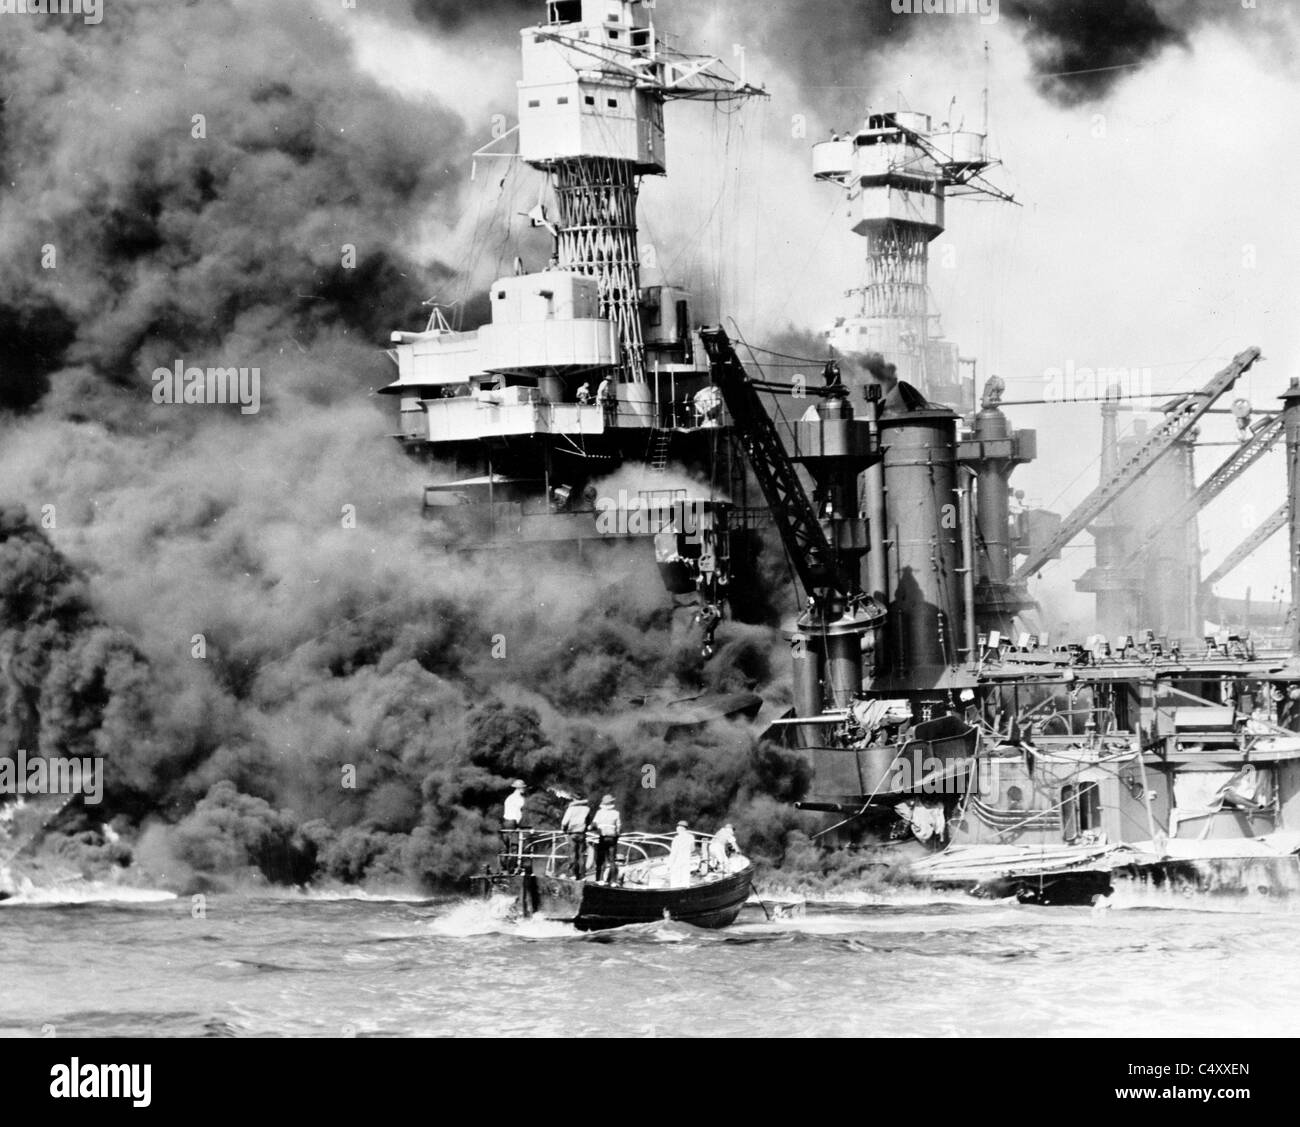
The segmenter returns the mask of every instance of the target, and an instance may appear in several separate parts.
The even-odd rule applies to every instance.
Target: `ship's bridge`
[[[597,280],[567,271],[552,270],[497,279],[491,290],[492,321],[474,332],[456,332],[434,326],[422,333],[394,332],[391,339],[399,373],[396,381],[382,389],[384,393],[408,396],[443,395],[448,388],[468,387],[478,377],[492,374],[525,373],[533,377],[614,366],[618,359],[618,336],[613,322],[600,316]]]
[[[490,289],[491,321],[474,331],[456,332],[436,313],[424,333],[393,332],[391,355],[398,366],[398,378],[380,392],[401,396],[402,438],[436,443],[548,433],[582,436],[603,433],[607,428],[700,425],[693,398],[707,382],[707,375],[695,362],[686,290],[666,284],[648,287],[639,294],[651,379],[638,385],[617,378],[621,343],[616,322],[602,315],[599,279],[574,271],[551,269],[498,278]],[[599,402],[597,392],[607,378],[611,401]]]

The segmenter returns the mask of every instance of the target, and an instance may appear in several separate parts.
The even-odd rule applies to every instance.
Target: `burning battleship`
[[[743,530],[743,521],[727,519],[745,486],[700,345],[688,291],[666,279],[648,285],[640,263],[637,206],[641,178],[667,174],[663,105],[673,99],[723,103],[762,96],[764,91],[729,73],[717,58],[680,51],[653,24],[650,8],[636,0],[553,0],[544,4],[545,22],[523,31],[518,125],[499,140],[517,144],[517,158],[542,176],[555,210],[540,202],[529,213],[530,223],[553,236],[554,252],[543,271],[517,270],[491,283],[491,321],[475,330],[454,331],[438,308],[423,331],[391,334],[398,377],[382,391],[400,398],[400,442],[413,455],[452,472],[427,486],[422,504],[438,541],[465,550],[527,544],[531,550],[578,554],[595,543],[652,542],[667,588],[677,594],[698,593],[706,644],[728,594],[732,537]],[[602,481],[624,468],[635,469],[639,489],[602,493]],[[667,487],[664,474],[670,464],[686,467],[697,487]],[[476,158],[503,156],[494,140]]]
[[[517,157],[546,178],[556,210],[539,203],[529,220],[552,234],[556,253],[544,271],[518,270],[492,283],[490,323],[456,332],[437,309],[424,331],[392,334],[403,447],[450,472],[426,488],[423,507],[443,541],[464,550],[509,544],[569,549],[611,538],[650,541],[671,592],[697,592],[708,635],[753,547],[745,491],[754,482],[791,565],[801,610],[788,626],[794,707],[769,733],[809,759],[814,781],[802,808],[825,816],[824,841],[899,841],[920,881],[1047,903],[1088,899],[1126,880],[1223,893],[1300,891],[1300,636],[1261,632],[1249,613],[1215,599],[1213,586],[1270,534],[1289,529],[1294,592],[1300,569],[1300,384],[1260,415],[1244,398],[1217,407],[1262,355],[1247,347],[1200,388],[1160,405],[1154,426],[1119,438],[1119,397],[1100,394],[1103,444],[1098,486],[1066,516],[1023,506],[1010,476],[1038,454],[1035,432],[1011,425],[1003,380],[978,374],[938,329],[926,279],[930,243],[944,229],[946,200],[965,194],[1007,199],[990,180],[987,134],[909,111],[869,111],[861,127],[812,146],[812,176],[848,194],[853,232],[867,241],[859,308],[829,328],[823,386],[776,382],[746,369],[726,331],[696,323],[687,291],[665,280],[646,286],[638,260],[636,207],[639,178],[667,172],[662,107],[668,99],[739,100],[763,94],[708,57],[679,52],[632,0],[552,0],[540,25],[524,30]],[[1279,443],[1288,453],[1287,501],[1209,576],[1202,576],[1195,521],[1201,509]],[[1027,585],[1085,530],[1093,536],[1097,562],[1076,584],[1097,599],[1094,634],[1052,638]],[[621,466],[660,473],[673,463],[693,469],[700,490],[644,490],[611,504],[598,484]],[[1211,413],[1231,413],[1238,428],[1230,455],[1197,485],[1194,446]],[[792,421],[776,403],[784,395],[798,406]]]

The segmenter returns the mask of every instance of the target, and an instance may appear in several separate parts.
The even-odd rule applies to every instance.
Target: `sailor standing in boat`
[[[686,821],[682,820],[677,823],[676,833],[672,841],[668,861],[669,886],[673,888],[689,887],[693,865],[695,840]]]
[[[618,841],[621,830],[621,819],[616,808],[613,795],[607,794],[602,797],[600,806],[592,820],[592,824],[598,836],[595,848],[595,879],[599,882],[608,868],[608,882],[613,883],[617,876],[616,854]]]
[[[571,800],[564,814],[561,825],[561,830],[569,835],[572,854],[572,872],[574,880],[583,880],[586,872],[587,856],[587,828],[593,817],[588,799],[582,795]]]
[[[711,868],[724,873],[729,871],[729,855],[733,852],[738,852],[738,845],[734,830],[730,823],[726,823],[715,833],[708,846],[708,854]]]
[[[522,823],[524,814],[526,785],[522,779],[516,779],[512,784],[512,788],[504,803],[502,836],[504,852],[509,859],[508,864],[513,869],[522,845]]]

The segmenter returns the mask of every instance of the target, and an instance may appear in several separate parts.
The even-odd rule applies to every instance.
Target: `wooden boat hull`
[[[502,874],[477,878],[482,894],[505,893],[517,898],[524,914],[571,923],[580,930],[589,931],[657,921],[667,918],[707,929],[725,928],[734,922],[751,893],[753,871],[750,865],[740,871],[712,881],[687,888],[646,889],[602,884],[597,882],[534,874]]]

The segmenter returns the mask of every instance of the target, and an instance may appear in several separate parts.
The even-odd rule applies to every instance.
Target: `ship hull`
[[[1274,843],[1265,838],[1247,842],[1195,843],[1195,855],[1155,857],[1137,847],[1026,849],[1020,858],[1007,856],[1015,849],[971,847],[936,856],[913,867],[913,876],[931,887],[963,890],[985,899],[1014,896],[1022,902],[1048,905],[1087,904],[1116,892],[1139,897],[1152,892],[1169,896],[1231,900],[1249,897],[1282,900],[1300,896],[1300,853],[1292,850],[1292,834],[1285,841]]]

